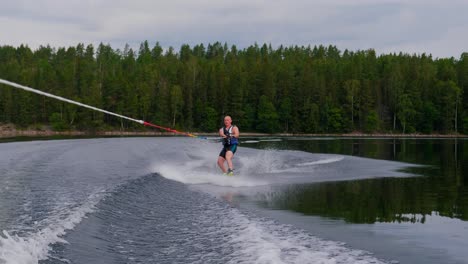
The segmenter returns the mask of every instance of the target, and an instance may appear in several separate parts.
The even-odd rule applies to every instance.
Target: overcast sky
[[[157,41],[164,47],[173,46],[177,51],[182,44],[206,44],[218,41],[243,48],[256,43],[260,44],[269,43],[275,48],[281,45],[336,45],[339,49],[360,50],[372,48],[379,54],[392,52],[421,53],[429,53],[436,57],[454,57],[458,59],[463,51],[468,51],[468,0],[447,0],[443,1],[423,0],[235,0],[231,1],[217,0],[170,0],[164,1],[148,0],[0,0],[0,45],[17,45],[26,44],[35,50],[40,45],[49,45],[53,47],[74,46],[78,43],[97,45],[101,42],[109,44],[115,49],[123,49],[126,42],[136,49],[143,40],[148,40],[152,47]]]

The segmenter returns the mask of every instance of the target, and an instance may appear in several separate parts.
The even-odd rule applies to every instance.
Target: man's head
[[[225,116],[224,119],[224,123],[225,127],[229,127],[231,125],[232,121],[231,117],[229,116]]]

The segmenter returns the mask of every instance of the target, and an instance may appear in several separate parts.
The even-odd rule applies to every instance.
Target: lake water
[[[0,143],[0,263],[468,263],[468,164],[468,141],[460,139],[245,138],[243,138],[235,158],[236,177],[222,176],[215,164],[221,145],[214,139],[203,140],[177,137],[160,138],[107,138]]]

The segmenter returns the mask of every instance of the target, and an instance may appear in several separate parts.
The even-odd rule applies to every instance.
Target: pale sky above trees
[[[336,45],[339,49],[360,50],[372,48],[378,53],[403,52],[413,54],[429,53],[436,57],[452,57],[459,58],[462,52],[468,51],[468,17],[466,13],[468,9],[468,0],[435,1],[431,0],[252,0],[203,0],[199,1],[183,0],[162,1],[146,0],[127,1],[121,0],[18,0],[14,1],[0,0],[0,45],[16,45],[25,44],[34,49],[40,46],[49,44],[53,47],[72,46],[81,43],[97,45],[101,42],[123,49],[126,43],[137,49],[143,40],[148,40],[152,46],[157,40],[163,47],[212,43],[218,41],[243,48],[256,43],[267,43],[275,47],[282,45]]]

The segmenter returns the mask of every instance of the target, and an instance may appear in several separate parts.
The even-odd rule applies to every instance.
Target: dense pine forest
[[[53,48],[45,45],[33,51],[25,45],[18,47],[0,46],[0,78],[11,81],[117,113],[161,125],[187,131],[214,132],[222,123],[222,116],[228,113],[243,132],[290,133],[345,133],[357,131],[369,133],[468,133],[468,80],[468,53],[461,54],[460,58],[434,58],[430,55],[390,54],[377,55],[374,50],[341,51],[334,46],[317,46],[313,47],[295,46],[273,48],[269,45],[253,45],[243,49],[220,43],[193,46],[182,45],[178,51],[173,48],[164,49],[158,42],[152,47],[144,41],[137,52],[127,46],[122,51],[103,44],[97,46],[80,44],[75,47]],[[46,125],[55,130],[73,130],[146,129],[137,124],[0,84],[0,123],[11,123],[24,129]]]

